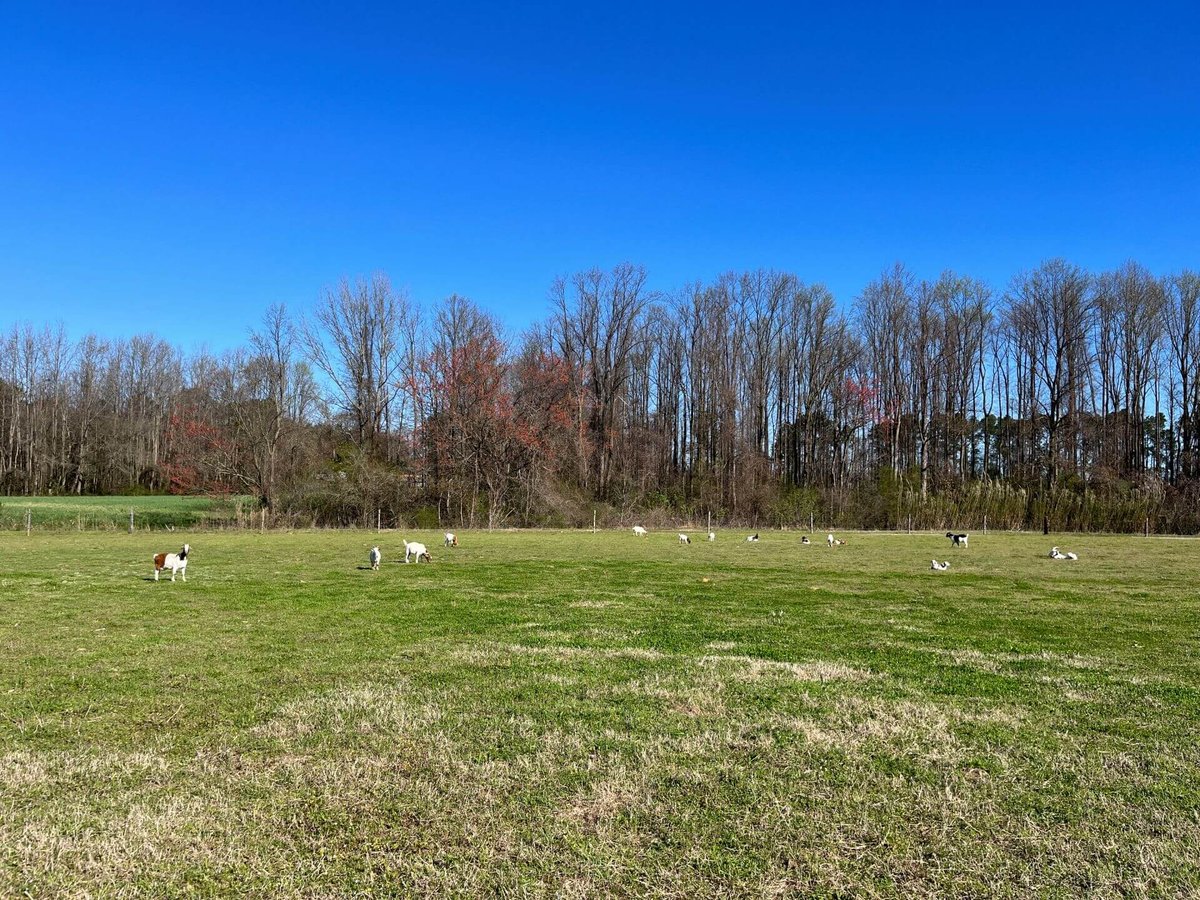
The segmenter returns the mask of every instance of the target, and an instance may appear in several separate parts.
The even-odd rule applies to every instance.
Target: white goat
[[[678,534],[679,544],[690,544],[690,538],[687,534],[680,533]]]
[[[377,545],[370,550],[369,555],[370,566],[372,570],[379,570],[381,562],[381,551]]]
[[[445,540],[445,547],[458,547],[458,542],[456,533],[446,532],[444,536]]]
[[[635,525],[632,529],[635,536],[647,536],[647,529],[639,525]]]
[[[427,562],[432,562],[431,556],[423,543],[404,541],[405,549],[405,562],[407,565],[410,561],[410,556],[414,557],[418,565],[422,558]]]
[[[950,565],[950,561],[940,562],[933,558],[931,569],[935,571],[945,571],[949,569]]]
[[[708,542],[715,542],[716,537],[715,532],[710,531],[708,534]]]
[[[177,570],[182,574],[184,583],[186,579],[186,573],[187,559],[190,552],[190,546],[185,543],[179,553],[162,553],[155,555],[153,559],[154,567],[154,579],[158,582],[160,572],[167,568],[171,569],[171,581],[174,582]]]
[[[827,534],[827,544],[830,549],[836,544],[836,540],[833,534]]]
[[[1050,558],[1058,560],[1078,560],[1078,555],[1073,552],[1062,553],[1056,545],[1049,553]]]

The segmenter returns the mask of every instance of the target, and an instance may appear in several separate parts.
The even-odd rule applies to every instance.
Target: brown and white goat
[[[185,543],[179,553],[161,553],[154,556],[154,578],[158,582],[160,572],[169,568],[171,572],[171,582],[175,581],[176,572],[182,573],[183,581],[186,582],[186,574],[187,560],[191,547]]]

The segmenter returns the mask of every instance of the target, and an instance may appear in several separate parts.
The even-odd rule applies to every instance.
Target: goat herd
[[[154,580],[158,581],[161,572],[170,569],[173,583],[178,572],[186,583],[186,570],[190,547],[186,542],[178,553],[160,553],[153,556]],[[404,540],[405,551],[404,562],[432,562],[432,557],[425,544]],[[969,534],[963,533],[947,532],[945,536],[950,539],[952,547],[966,549],[969,544]],[[1055,545],[1049,553],[1050,559],[1075,561],[1079,559],[1077,554],[1069,551],[1065,552]],[[369,552],[368,558],[371,570],[378,571],[382,561],[382,554],[379,546],[373,546]],[[457,535],[447,531],[444,535],[445,548],[459,547]],[[932,559],[931,570],[940,572],[949,571],[950,562]],[[846,542],[830,533],[825,540],[828,548],[843,546]],[[644,526],[636,525],[632,529],[635,536],[644,537],[650,533]],[[680,544],[691,544],[690,534],[680,532],[677,537]],[[746,536],[745,541],[752,543],[760,541],[758,532]],[[716,532],[709,531],[706,538],[710,542],[716,542]],[[799,542],[803,545],[812,545],[810,538],[805,534]]]

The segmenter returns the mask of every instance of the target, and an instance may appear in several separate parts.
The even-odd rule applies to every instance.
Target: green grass
[[[1081,554],[1079,563],[1049,561],[1043,537],[973,534],[970,551],[951,551],[944,537],[851,534],[846,548],[800,547],[798,534],[765,533],[757,546],[728,531],[714,544],[676,545],[674,534],[464,533],[455,552],[426,532],[434,564],[403,566],[400,535],[363,532],[0,535],[0,894],[44,896],[825,896],[1184,896],[1200,892],[1200,594],[1200,544],[1193,540],[1065,536],[1054,541]],[[149,580],[151,555],[190,540],[188,583]],[[372,543],[385,550],[381,572],[364,569]],[[950,573],[928,572],[931,557],[952,559]]]
[[[68,496],[0,497],[0,530],[24,530],[26,526],[26,510],[30,512],[31,527],[38,530],[57,529],[84,531],[97,530],[128,530],[129,512],[134,509],[135,529],[198,528],[228,523],[235,519],[237,503],[241,502],[246,512],[254,508],[252,501],[237,497],[173,496],[167,495],[82,497]]]

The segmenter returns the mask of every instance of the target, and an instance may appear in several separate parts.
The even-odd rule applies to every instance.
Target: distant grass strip
[[[100,497],[40,496],[36,497],[0,497],[0,530],[25,530],[27,510],[32,528],[42,530],[128,530],[130,509],[134,512],[134,529],[201,528],[234,523],[238,520],[239,502],[243,517],[255,508],[249,498],[185,496],[110,496]]]

